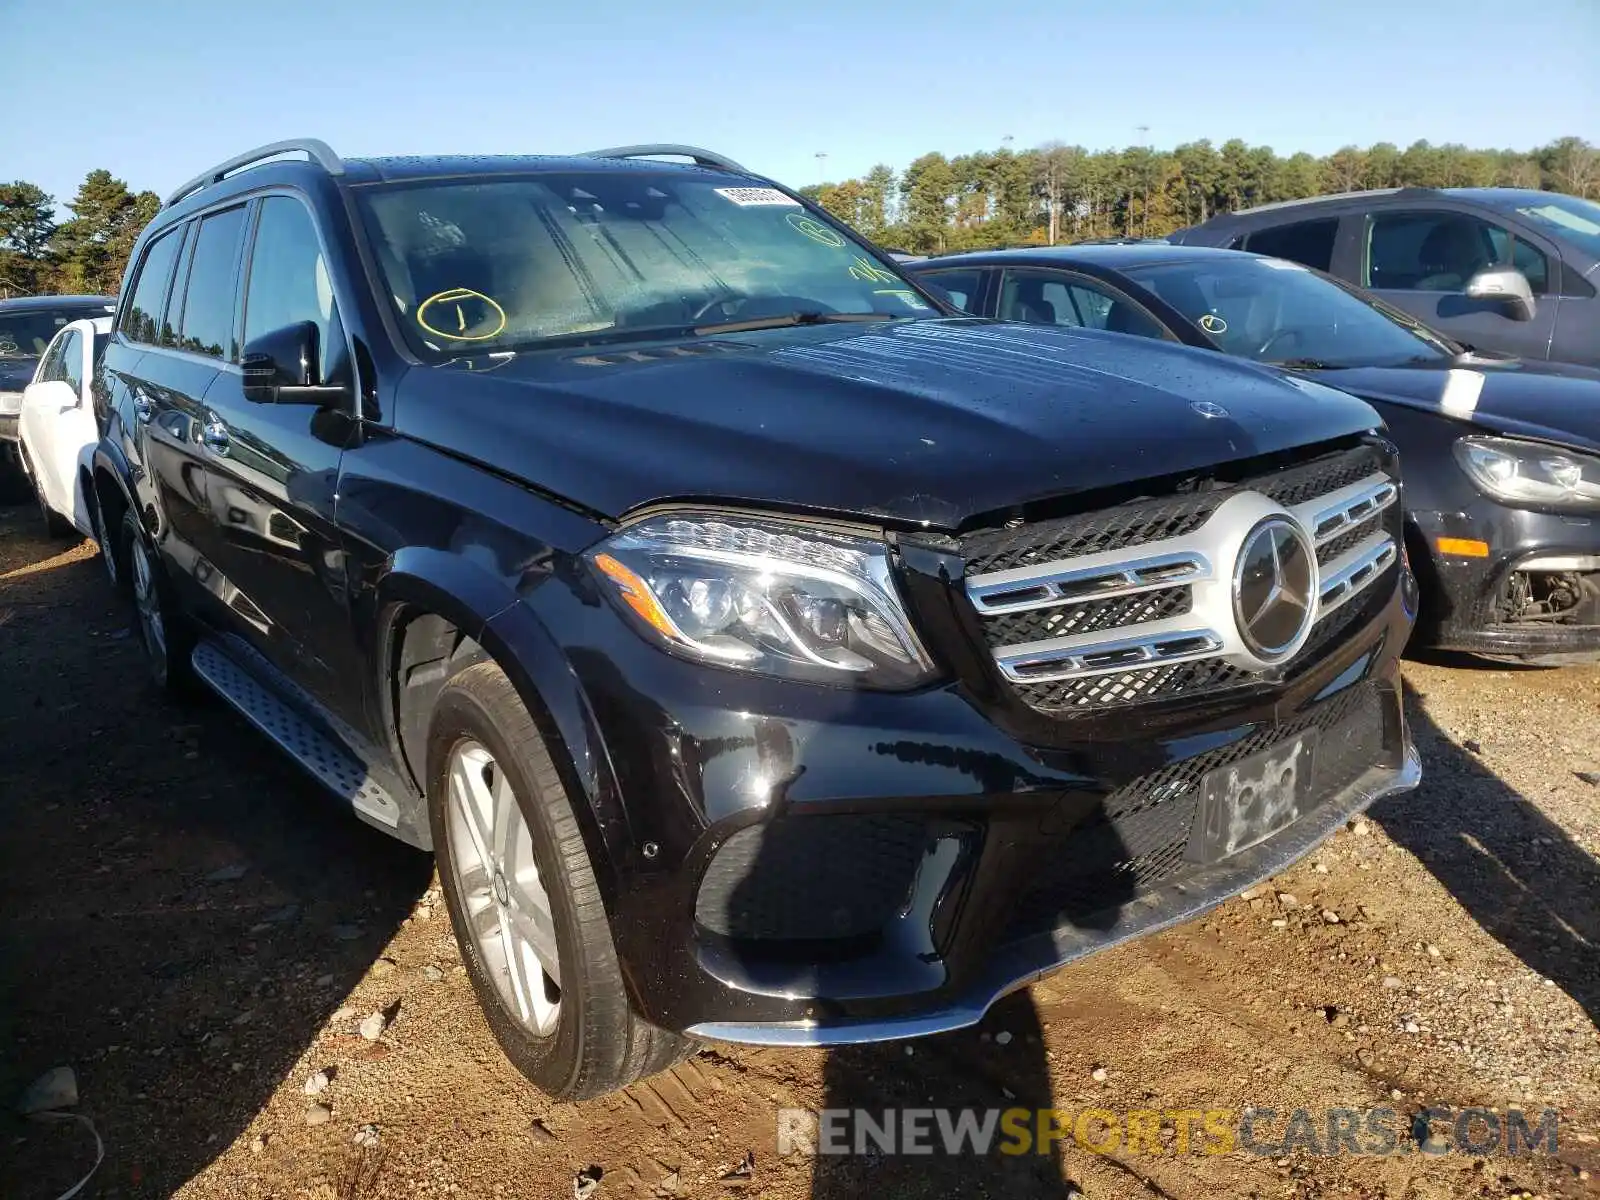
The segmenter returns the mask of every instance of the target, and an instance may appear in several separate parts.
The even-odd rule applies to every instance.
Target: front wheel
[[[461,954],[491,1029],[513,1065],[551,1096],[575,1099],[601,1095],[670,1066],[692,1048],[692,1042],[641,1020],[631,1009],[595,876],[567,793],[537,729],[505,674],[491,662],[464,668],[442,691],[430,723],[427,758],[430,817],[443,888]]]

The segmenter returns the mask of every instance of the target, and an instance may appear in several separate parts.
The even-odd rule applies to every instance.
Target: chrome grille
[[[1195,696],[1275,677],[1328,648],[1331,631],[1348,623],[1334,614],[1397,565],[1400,490],[1380,449],[1367,445],[1200,494],[1167,498],[968,538],[966,589],[998,666],[1025,702],[1044,712],[1081,712],[1179,695]],[[1315,552],[1314,595],[1306,600],[1298,638],[1275,659],[1253,649],[1236,613],[1235,566],[1253,530],[1287,525],[1295,529],[1294,544]]]
[[[1126,505],[1104,511],[971,535],[964,542],[969,576],[1076,558],[1089,554],[1122,549],[1187,534],[1200,527],[1225,497],[1215,493],[1174,497]]]
[[[1192,600],[1188,587],[1170,587],[1109,599],[995,615],[986,624],[986,633],[995,645],[1010,645],[1069,634],[1121,627],[1189,612]]]

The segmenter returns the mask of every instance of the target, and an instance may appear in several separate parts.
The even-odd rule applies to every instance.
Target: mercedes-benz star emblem
[[[1249,649],[1265,661],[1276,661],[1295,649],[1314,614],[1316,563],[1313,547],[1301,526],[1285,517],[1270,517],[1257,524],[1244,539],[1236,564],[1233,589],[1235,614],[1240,632]]]
[[[1218,404],[1207,401],[1197,401],[1190,404],[1191,409],[1201,416],[1209,419],[1224,418],[1229,416],[1228,410]]]

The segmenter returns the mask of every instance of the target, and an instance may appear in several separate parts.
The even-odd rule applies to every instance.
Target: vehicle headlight
[[[1459,439],[1453,447],[1458,462],[1479,489],[1492,497],[1516,504],[1561,508],[1583,508],[1600,506],[1600,458],[1538,443],[1502,438],[1469,436]]]
[[[6,391],[0,390],[0,414],[13,415],[20,413],[23,397],[23,393],[19,391]]]
[[[715,516],[673,516],[649,520],[625,529],[589,552],[589,559],[620,604],[637,618],[644,635],[687,657],[736,669],[854,687],[902,689],[928,680],[934,668],[912,630],[892,579],[887,546],[880,540],[834,533],[779,521]]]

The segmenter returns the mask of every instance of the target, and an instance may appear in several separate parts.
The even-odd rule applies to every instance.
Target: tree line
[[[1285,157],[1234,138],[1217,147],[1205,139],[1164,151],[1138,146],[1094,152],[1056,142],[1017,152],[1007,147],[948,158],[938,153],[924,154],[899,172],[881,163],[859,178],[799,189],[831,213],[883,245],[926,253],[1020,244],[1052,244],[1108,236],[1160,236],[1236,208],[1327,193],[1390,187],[1512,186],[1560,191],[1582,197],[1600,194],[1600,151],[1582,138],[1566,137],[1534,150],[1476,150],[1457,144],[1347,146],[1321,158],[1302,152]],[[105,169],[90,170],[60,221],[55,199],[26,180],[0,184],[0,297],[55,293],[115,294],[136,238],[161,206],[155,192],[135,192]]]
[[[1093,152],[1056,142],[1020,152],[1005,148],[947,158],[939,153],[924,154],[899,173],[881,163],[859,178],[799,189],[824,208],[882,245],[923,253],[1074,241],[1098,237],[1162,236],[1220,213],[1250,206],[1329,193],[1393,187],[1506,186],[1555,190],[1582,197],[1600,195],[1600,151],[1581,138],[1567,137],[1532,150],[1475,150],[1459,144],[1434,145],[1421,140],[1403,150],[1390,143],[1345,147],[1321,158],[1302,152],[1285,157],[1235,138],[1217,147],[1205,139],[1165,151],[1139,146]]]
[[[0,184],[0,298],[42,294],[117,294],[129,256],[140,233],[158,211],[161,201],[153,191],[135,192],[105,169],[90,170],[67,209],[70,216],[58,221],[56,199],[34,184],[22,180]]]

